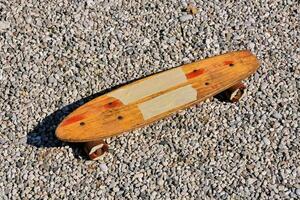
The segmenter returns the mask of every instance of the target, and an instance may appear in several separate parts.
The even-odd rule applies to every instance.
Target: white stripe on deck
[[[127,105],[143,98],[159,92],[167,90],[167,89],[187,81],[185,74],[182,70],[181,67],[179,67],[153,76],[141,81],[137,83],[132,84],[116,90],[112,92],[107,94],[107,96],[113,97],[119,99],[123,104]]]
[[[158,115],[166,112],[197,100],[197,90],[192,87],[191,85],[187,85],[187,86],[182,87],[172,91],[166,93],[150,100],[142,103],[138,105],[139,108],[145,120],[149,119]]]

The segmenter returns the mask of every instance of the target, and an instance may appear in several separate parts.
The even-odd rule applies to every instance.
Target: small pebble
[[[189,4],[187,8],[187,12],[190,14],[194,15],[198,13],[198,11],[197,7],[192,4]]]
[[[254,50],[255,46],[255,43],[251,43],[253,42],[249,43],[249,48],[252,50]]]
[[[280,113],[276,112],[274,114],[273,112],[273,117],[277,119],[281,119],[282,117],[282,115]]]
[[[299,197],[300,195],[300,188],[297,188],[295,191],[295,192]]]
[[[248,184],[251,185],[255,182],[256,182],[256,179],[252,178],[248,178]]]
[[[178,19],[182,22],[185,22],[190,20],[194,18],[193,17],[192,15],[184,15],[182,16]]]
[[[266,146],[269,146],[271,142],[270,141],[266,136],[265,138],[264,136],[263,141]]]
[[[5,30],[9,28],[10,27],[10,23],[6,21],[0,21],[0,31],[3,30]]]
[[[108,168],[106,164],[102,163],[100,165],[100,169],[105,172],[108,171]]]

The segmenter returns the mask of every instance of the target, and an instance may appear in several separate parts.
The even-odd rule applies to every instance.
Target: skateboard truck
[[[84,145],[84,149],[87,154],[91,160],[98,160],[107,152],[109,147],[107,143],[103,140],[101,138],[101,140],[86,142]]]
[[[221,101],[230,102],[234,103],[237,102],[244,96],[246,87],[242,82],[240,82],[234,85],[222,92],[215,96],[215,97]]]

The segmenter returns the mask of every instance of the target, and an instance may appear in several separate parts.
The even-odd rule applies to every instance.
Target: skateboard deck
[[[90,142],[88,150],[96,151],[92,147],[98,146],[92,142],[101,141],[106,138],[112,137],[139,127],[146,125],[163,118],[175,112],[188,107],[220,93],[225,90],[231,89],[234,87],[240,88],[244,86],[239,86],[240,81],[246,78],[256,71],[259,65],[257,58],[248,51],[236,51],[198,61],[168,70],[139,80],[121,87],[108,93],[98,97],[83,105],[67,116],[59,125],[56,130],[56,137],[62,141],[71,142]],[[234,92],[232,91],[229,96]]]

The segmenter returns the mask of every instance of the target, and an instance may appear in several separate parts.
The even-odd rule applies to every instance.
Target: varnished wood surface
[[[255,56],[248,51],[237,51],[213,57],[195,62],[163,72],[145,78],[124,86],[116,90],[101,96],[83,105],[66,117],[56,129],[56,136],[61,140],[71,142],[83,142],[96,140],[114,136],[133,129],[146,125],[169,115],[179,110],[186,108],[220,92],[248,77],[258,68],[259,64]]]

